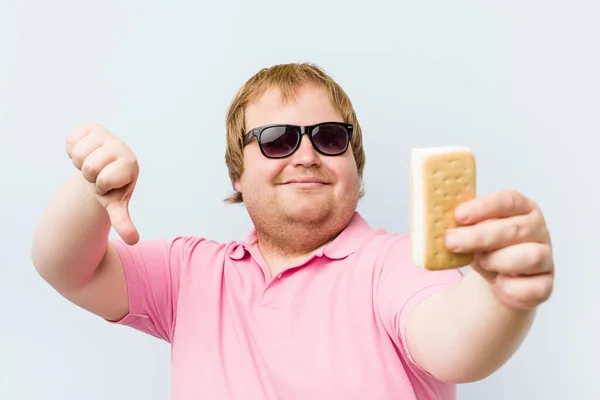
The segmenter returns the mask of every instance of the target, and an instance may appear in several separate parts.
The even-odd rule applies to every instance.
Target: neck
[[[258,242],[258,247],[269,268],[274,275],[291,266],[298,263],[303,260],[316,250],[324,246],[334,240],[341,232],[345,228],[349,221],[329,221],[325,223],[314,224],[290,223],[267,227],[255,225]]]

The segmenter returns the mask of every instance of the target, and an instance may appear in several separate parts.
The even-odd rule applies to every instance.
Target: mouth
[[[295,178],[297,179],[293,179],[286,181],[284,181],[283,184],[310,184],[308,183],[317,184],[328,184],[325,181],[317,178]]]
[[[297,179],[292,179],[282,182],[282,185],[295,187],[301,189],[315,189],[323,187],[330,184],[323,180],[316,178],[295,178]]]

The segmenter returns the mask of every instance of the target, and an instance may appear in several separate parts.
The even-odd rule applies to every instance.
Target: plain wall
[[[65,137],[77,124],[94,121],[107,127],[133,148],[141,163],[141,174],[130,210],[143,239],[191,234],[222,240],[244,237],[251,226],[243,206],[227,206],[221,201],[231,190],[224,161],[226,108],[238,87],[261,67],[283,62],[307,61],[319,64],[339,81],[351,97],[363,128],[367,160],[365,178],[367,192],[358,209],[372,225],[406,233],[408,226],[408,165],[412,147],[455,144],[471,146],[477,158],[479,195],[513,187],[539,202],[547,218],[555,248],[556,284],[552,299],[540,308],[538,320],[520,350],[502,369],[488,379],[459,387],[459,399],[599,399],[600,365],[598,233],[598,162],[600,93],[599,4],[593,1],[464,1],[406,2],[375,0],[366,2],[336,1],[88,2],[1,1],[0,6],[0,347],[0,399],[168,399],[170,394],[170,357],[168,344],[127,328],[112,326],[66,301],[38,277],[30,260],[31,238],[40,214],[74,169],[64,150]]]

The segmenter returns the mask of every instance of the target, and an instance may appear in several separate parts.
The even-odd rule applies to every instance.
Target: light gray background
[[[557,275],[555,295],[543,306],[530,336],[514,358],[492,378],[459,387],[459,399],[600,399],[598,259],[598,155],[600,72],[598,3],[593,1],[452,1],[406,2],[375,0],[360,2],[311,0],[299,2],[240,1],[152,2],[3,1],[0,6],[0,242],[2,258],[0,265],[0,399],[168,399],[170,394],[169,345],[130,329],[112,326],[68,303],[38,278],[29,259],[32,230],[50,198],[73,170],[63,148],[67,133],[80,122],[100,122],[132,146],[141,162],[141,175],[131,210],[143,239],[184,234],[204,235],[220,240],[243,237],[251,226],[243,208],[220,202],[231,190],[224,162],[224,125],[226,108],[238,87],[261,67],[288,61],[318,62],[340,82],[352,98],[365,133],[367,195],[358,208],[372,225],[405,232],[408,224],[407,182],[410,148],[417,146],[455,144],[472,146],[477,157],[479,194],[511,186],[538,200],[546,214],[554,240]]]

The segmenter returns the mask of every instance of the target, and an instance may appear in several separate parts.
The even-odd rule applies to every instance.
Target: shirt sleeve
[[[124,269],[129,303],[129,313],[119,321],[107,321],[115,324],[128,326],[168,342],[172,341],[177,304],[180,277],[185,254],[186,239],[179,237],[174,239],[162,240],[141,241],[132,246],[115,239],[110,242],[118,252]]]
[[[384,268],[380,277],[376,295],[376,306],[385,329],[390,337],[407,361],[418,371],[430,376],[430,374],[419,366],[411,355],[406,342],[406,322],[416,305],[428,297],[449,287],[462,278],[463,272],[459,269],[433,271],[415,266],[410,259],[410,250],[407,244],[403,243],[399,252],[400,257],[394,257],[394,261]]]

